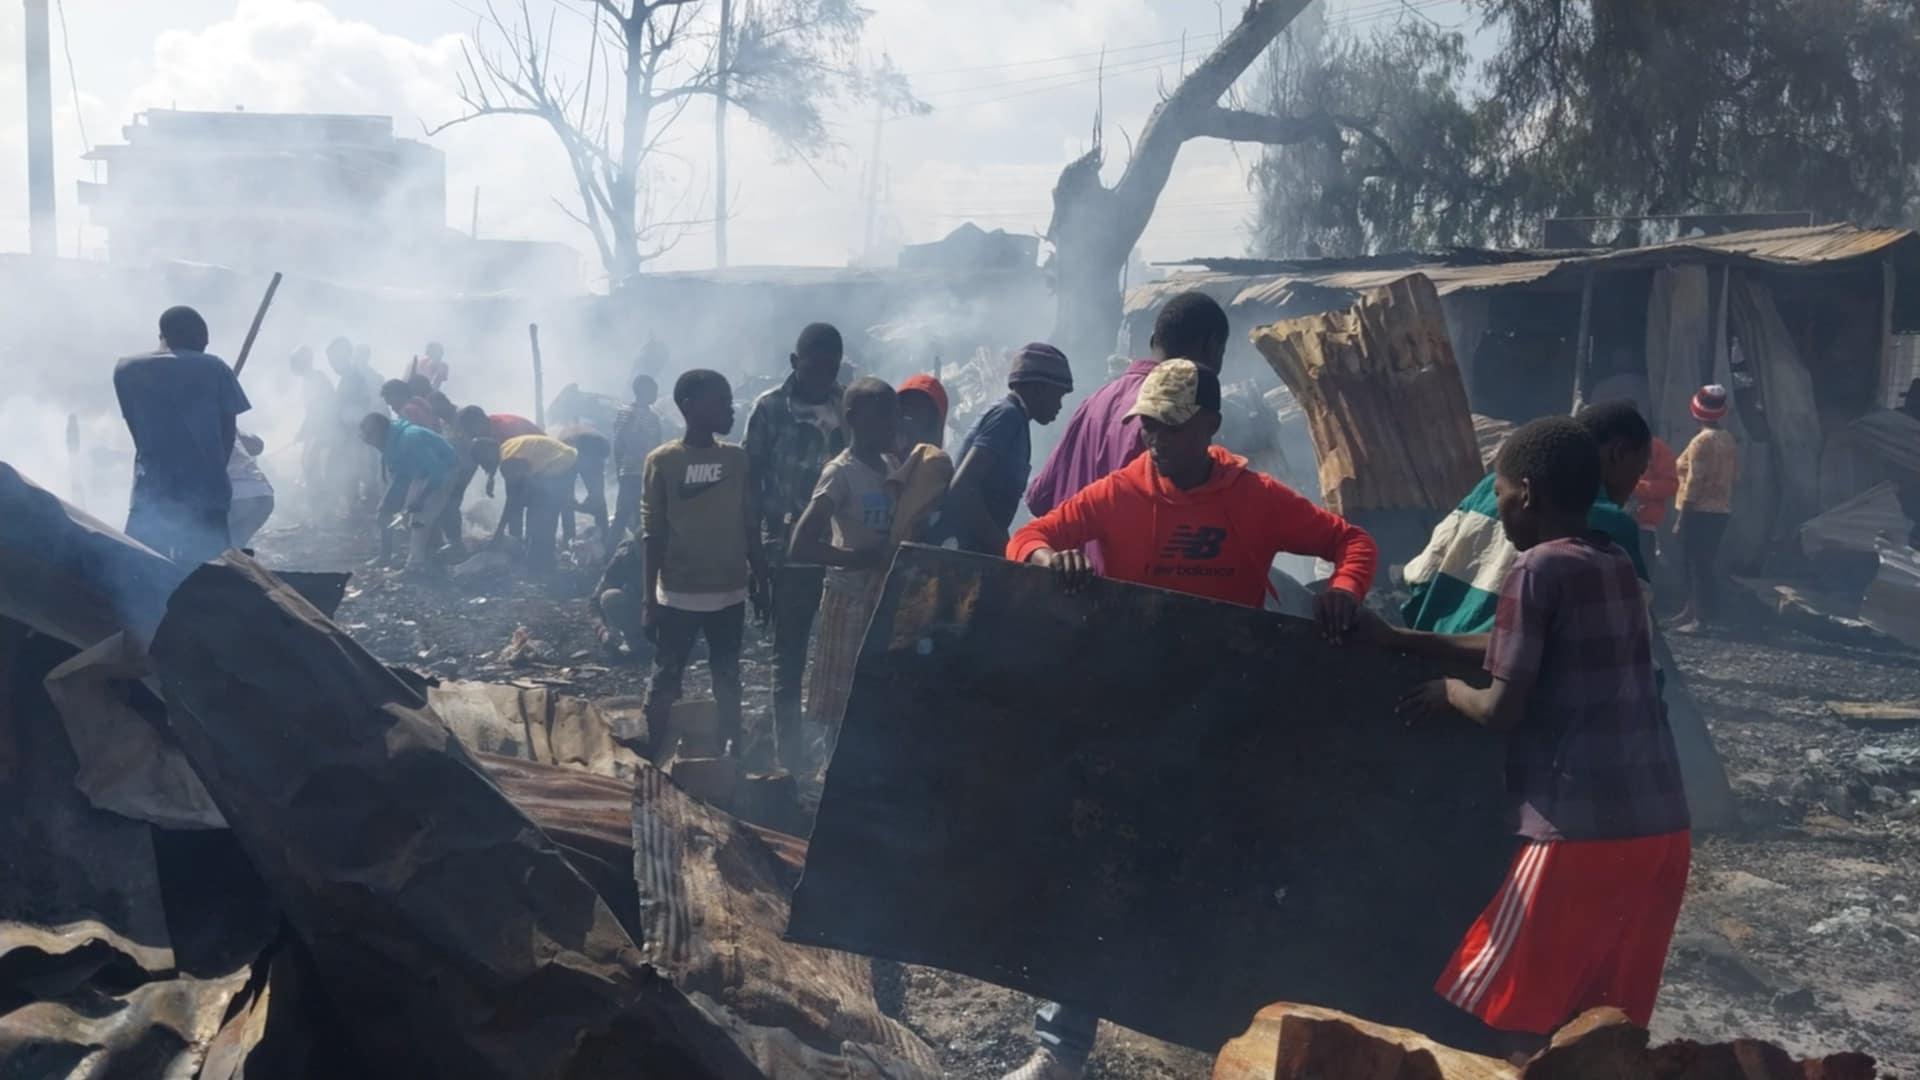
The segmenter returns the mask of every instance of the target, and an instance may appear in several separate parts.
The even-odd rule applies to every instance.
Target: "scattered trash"
[[[1807,932],[1814,937],[1835,937],[1842,936],[1865,941],[1879,940],[1911,945],[1920,943],[1920,936],[1876,916],[1870,908],[1863,906],[1852,906],[1809,927]]]
[[[508,644],[494,657],[498,662],[517,667],[554,663],[555,659],[552,647],[546,642],[532,638],[530,628],[522,626],[515,630]]]

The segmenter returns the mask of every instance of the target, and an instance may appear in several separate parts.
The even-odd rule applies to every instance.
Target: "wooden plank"
[[[1362,644],[1330,645],[1305,621],[1108,580],[1068,597],[1046,571],[978,556],[908,545],[901,549],[870,627],[794,903],[789,939],[945,968],[1079,1006],[1151,1035],[1212,1052],[1275,998],[1312,1001],[1435,1034],[1475,1025],[1430,988],[1464,931],[1495,892],[1513,848],[1504,807],[1501,740],[1461,724],[1409,730],[1392,712],[1396,697],[1433,668]]]
[[[1828,709],[1844,721],[1865,727],[1902,726],[1920,724],[1920,699],[1908,702],[1829,702]]]

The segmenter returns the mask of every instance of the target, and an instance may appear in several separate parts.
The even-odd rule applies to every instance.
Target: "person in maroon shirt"
[[[442,433],[441,421],[434,415],[428,401],[414,395],[411,387],[403,381],[395,379],[386,381],[380,388],[380,396],[394,416],[437,433]]]
[[[1626,552],[1588,525],[1589,508],[1602,476],[1599,448],[1578,420],[1552,416],[1523,425],[1504,444],[1495,468],[1501,527],[1521,553],[1505,582],[1491,635],[1450,636],[1389,628],[1376,616],[1364,620],[1371,637],[1385,645],[1458,662],[1481,661],[1490,680],[1484,688],[1454,677],[1422,684],[1406,696],[1400,709],[1413,723],[1458,716],[1506,735],[1506,785],[1519,847],[1504,885],[1464,938],[1434,989],[1499,1033],[1513,1050],[1535,1049],[1558,1027],[1591,1007],[1614,1006],[1644,1028],[1652,1013],[1691,862],[1690,820],[1677,754],[1655,681],[1650,630],[1636,573]]]
[[[459,410],[458,419],[458,432],[466,438],[491,438],[502,442],[519,436],[547,434],[541,426],[524,417],[508,413],[488,414],[481,406],[469,405]]]

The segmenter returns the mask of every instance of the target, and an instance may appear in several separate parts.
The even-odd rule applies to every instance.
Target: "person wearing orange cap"
[[[1729,408],[1729,392],[1724,386],[1713,384],[1702,387],[1691,400],[1690,411],[1702,427],[1676,460],[1678,533],[1682,543],[1686,585],[1686,604],[1672,626],[1676,632],[1695,632],[1717,615],[1715,567],[1718,551],[1731,516],[1733,494],[1738,474],[1738,449],[1733,435],[1721,426]]]
[[[954,475],[955,461],[943,448],[949,399],[942,382],[929,374],[917,374],[904,379],[897,388],[898,416],[896,451],[901,463],[887,476],[886,485],[896,504],[895,521],[889,536],[890,544],[911,541],[938,543],[948,534],[943,523],[948,490]]]
[[[947,392],[939,380],[928,374],[916,374],[903,380],[897,387],[899,452],[903,455],[910,454],[915,446],[924,444],[944,450],[944,437],[949,404]]]

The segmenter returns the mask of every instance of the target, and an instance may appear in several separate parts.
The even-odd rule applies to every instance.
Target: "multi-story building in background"
[[[335,281],[460,291],[543,290],[580,285],[579,255],[564,245],[479,240],[447,226],[446,156],[432,145],[395,136],[391,117],[375,116],[155,110],[140,114],[123,129],[125,144],[99,146],[87,156],[106,165],[105,181],[80,183],[80,200],[108,235],[108,255],[113,262],[190,261],[253,270],[276,270]]]

